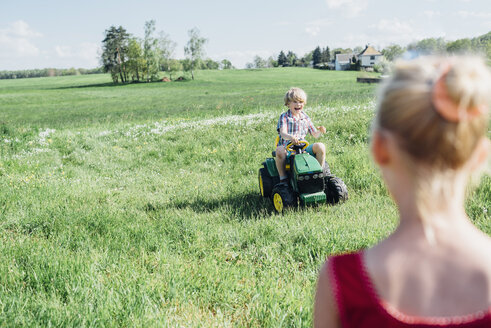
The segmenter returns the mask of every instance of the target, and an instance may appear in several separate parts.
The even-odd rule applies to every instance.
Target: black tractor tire
[[[274,210],[279,213],[283,213],[287,208],[297,207],[298,203],[298,200],[296,195],[293,191],[290,186],[280,183],[273,187],[272,194],[271,198]]]
[[[330,176],[331,176],[331,173],[330,168],[326,160],[323,167],[323,173],[325,177]]]
[[[273,185],[273,179],[268,173],[266,168],[261,168],[260,170],[259,168],[258,176],[260,193],[262,197],[271,197],[272,193]]]
[[[328,204],[334,204],[348,200],[348,191],[346,186],[344,182],[339,178],[330,176],[325,178],[325,187],[324,191],[326,194],[326,199]]]

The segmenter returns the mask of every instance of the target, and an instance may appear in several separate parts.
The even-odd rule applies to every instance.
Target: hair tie
[[[432,94],[432,102],[437,113],[446,120],[452,122],[458,122],[468,120],[477,117],[486,113],[489,108],[484,104],[465,108],[451,98],[448,92],[446,81],[449,70],[450,72],[451,65],[447,65],[443,70],[443,72],[438,80],[434,83]]]

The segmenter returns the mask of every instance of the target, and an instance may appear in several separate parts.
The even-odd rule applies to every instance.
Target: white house
[[[379,63],[383,56],[383,55],[372,47],[368,45],[367,45],[363,51],[358,55],[358,59],[360,62],[360,66],[363,67],[372,67],[376,64]]]

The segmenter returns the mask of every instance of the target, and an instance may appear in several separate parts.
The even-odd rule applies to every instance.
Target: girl
[[[354,253],[330,257],[320,272],[317,288],[314,313],[314,327],[491,327],[491,238],[472,225],[464,210],[465,189],[470,177],[486,166],[490,145],[487,136],[491,87],[491,74],[482,59],[471,57],[427,57],[408,62],[397,63],[393,76],[381,87],[376,117],[373,126],[371,150],[375,162],[380,168],[384,180],[399,210],[400,220],[398,227],[389,237],[372,248]]]

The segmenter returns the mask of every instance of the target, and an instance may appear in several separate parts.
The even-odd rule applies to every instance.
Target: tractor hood
[[[298,175],[322,172],[322,168],[318,162],[316,158],[307,153],[301,153],[303,154],[299,154],[295,155],[294,159],[294,163],[295,173]]]

